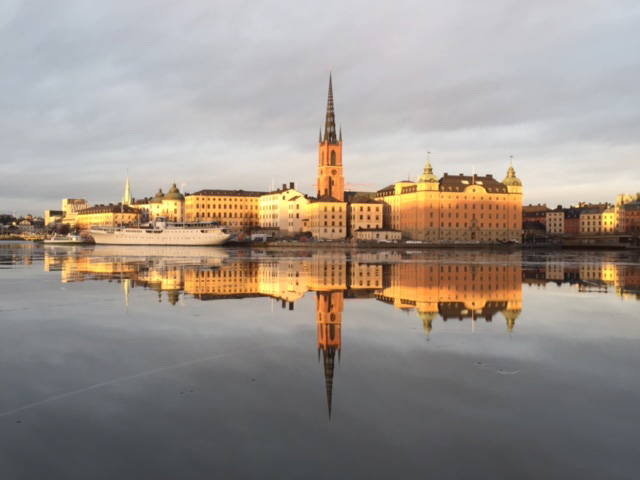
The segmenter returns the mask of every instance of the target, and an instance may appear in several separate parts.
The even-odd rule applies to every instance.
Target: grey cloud
[[[337,118],[345,132],[345,172],[349,183],[369,183],[378,188],[422,169],[427,150],[431,150],[438,173],[475,169],[502,177],[512,153],[528,199],[553,203],[610,199],[620,191],[639,190],[640,174],[632,168],[637,159],[640,97],[635,84],[640,72],[638,25],[640,9],[634,2],[546,1],[530,4],[500,0],[485,2],[273,2],[140,2],[3,2],[0,12],[0,56],[4,66],[0,79],[0,149],[3,176],[0,210],[36,211],[56,207],[64,196],[86,196],[92,203],[119,200],[126,168],[130,168],[135,194],[145,196],[175,180],[188,182],[187,190],[210,187],[266,189],[269,184],[295,180],[311,194],[315,177],[317,128],[323,123],[328,69],[333,66]],[[589,172],[604,191],[595,200],[592,189],[563,194],[561,179],[579,172]],[[603,169],[602,158],[619,169]]]

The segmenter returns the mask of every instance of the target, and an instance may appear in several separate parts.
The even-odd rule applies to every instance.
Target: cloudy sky
[[[188,193],[205,188],[269,189],[272,184],[294,181],[303,192],[314,193],[318,129],[324,122],[329,70],[333,70],[336,116],[343,129],[345,176],[355,190],[376,190],[396,181],[421,174],[429,150],[435,173],[491,173],[503,179],[511,156],[525,189],[525,203],[569,204],[579,201],[614,201],[616,193],[640,191],[640,5],[637,1],[544,0],[348,1],[85,0],[3,0],[0,5],[0,212],[35,213],[58,208],[63,197],[83,197],[91,203],[117,202],[122,196],[128,168],[134,197],[150,196],[174,182],[185,183]]]

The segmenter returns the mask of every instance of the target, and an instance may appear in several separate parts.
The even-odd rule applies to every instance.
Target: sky
[[[128,170],[133,197],[153,196],[161,186],[165,192],[174,181],[188,192],[209,188],[267,191],[291,180],[304,193],[315,194],[318,130],[324,122],[329,74],[332,70],[336,120],[342,126],[344,175],[352,190],[375,190],[422,173],[428,152],[436,175],[477,172],[504,178],[511,158],[524,187],[524,204],[572,205],[579,201],[614,202],[618,193],[640,192],[640,5],[637,1],[543,0],[529,2],[501,0],[337,1],[93,0],[2,0],[0,12],[0,213],[42,215],[45,209],[60,209],[62,197],[85,198],[92,204],[121,201]]]

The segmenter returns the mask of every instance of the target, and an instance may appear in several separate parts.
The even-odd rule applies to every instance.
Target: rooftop
[[[249,191],[239,190],[208,189],[204,189],[189,195],[190,196],[226,196],[249,197],[259,197],[268,193],[268,192]]]

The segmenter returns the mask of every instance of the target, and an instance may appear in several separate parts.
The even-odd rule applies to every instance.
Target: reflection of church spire
[[[341,316],[343,308],[344,297],[343,292],[316,292],[317,308],[318,344],[318,356],[322,350],[328,413],[330,419],[332,411],[332,404],[333,382],[336,351],[340,356],[341,344]]]
[[[331,418],[332,406],[332,398],[333,380],[334,372],[336,347],[330,347],[326,350],[323,350],[324,369],[325,377],[326,394],[327,398],[328,412],[329,418]]]
[[[128,312],[129,300],[129,293],[131,280],[129,278],[125,278],[123,281],[123,288],[125,296],[125,304],[127,312]]]

